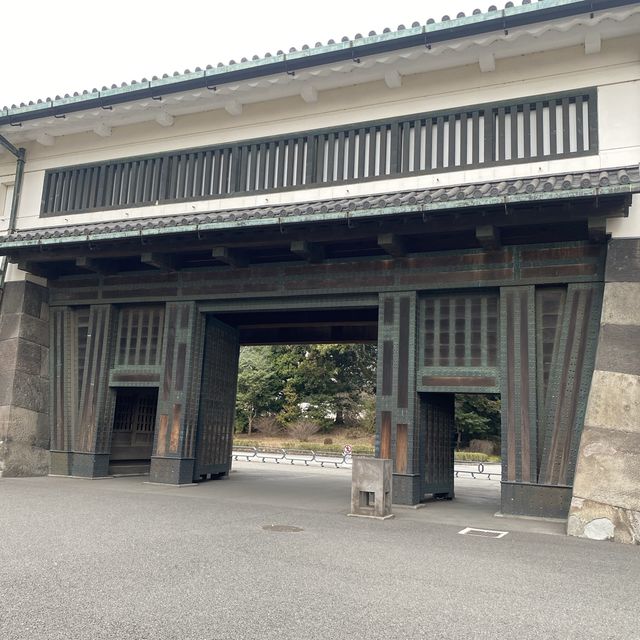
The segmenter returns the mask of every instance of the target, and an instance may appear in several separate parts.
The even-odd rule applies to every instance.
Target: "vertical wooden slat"
[[[324,182],[324,168],[325,146],[325,134],[319,134],[316,138],[316,157],[315,161],[314,184],[320,184]]]
[[[265,149],[266,157],[265,177],[266,179],[265,184],[267,189],[271,190],[275,188],[276,180],[276,165],[277,143],[273,141],[271,141],[266,144],[266,151]]]
[[[584,151],[584,129],[583,106],[583,96],[577,96],[575,101],[576,111],[576,131],[577,151],[580,152]]]
[[[377,130],[375,126],[369,128],[367,132],[367,138],[369,142],[368,151],[368,162],[367,177],[372,178],[375,174],[375,167],[378,150],[377,147]]]
[[[523,158],[531,158],[531,110],[529,101],[524,103],[523,108]]]
[[[455,114],[451,114],[448,118],[448,167],[454,167],[456,163],[456,118]]]
[[[506,132],[505,111],[505,107],[498,107],[497,114],[498,121],[496,135],[498,146],[495,158],[496,161],[504,161],[506,157]]]
[[[366,158],[366,142],[365,129],[361,127],[358,131],[358,159],[357,178],[363,178],[365,174]]]
[[[306,140],[307,142],[307,148],[305,172],[305,185],[309,185],[315,183],[315,168],[317,157],[317,139],[315,135],[309,135]]]
[[[437,139],[436,148],[436,163],[435,168],[440,169],[444,168],[444,118],[440,115],[436,120],[436,135]]]
[[[536,157],[541,158],[544,154],[544,135],[543,116],[544,106],[542,102],[538,101],[535,105],[536,129]]]
[[[517,105],[511,105],[510,110],[510,119],[511,141],[511,145],[510,158],[512,161],[518,159],[518,109]]]
[[[550,154],[553,156],[557,154],[557,112],[556,107],[557,107],[555,99],[550,99],[548,105],[549,103],[549,118]]]
[[[389,144],[390,160],[390,166],[389,175],[392,176],[397,175],[400,171],[400,126],[398,122],[393,122],[390,126],[390,140]]]
[[[468,163],[467,155],[468,147],[468,114],[465,112],[463,112],[460,117],[460,165],[465,167]]]
[[[563,147],[562,151],[564,155],[570,152],[570,115],[569,100],[567,97],[563,97],[561,102],[562,106],[562,133]]]
[[[327,182],[331,183],[335,181],[334,175],[335,171],[336,151],[335,147],[336,135],[333,131],[327,135]]]
[[[411,129],[410,122],[403,122],[401,126],[402,127],[401,142],[401,163],[399,169],[402,174],[407,173],[409,169],[410,147],[410,141]]]
[[[285,157],[285,140],[280,140],[277,145],[278,155],[277,161],[276,184],[276,188],[282,188],[284,183]]]
[[[355,129],[348,130],[348,146],[347,169],[347,179],[351,180],[355,178],[355,151],[356,147],[355,142]]]
[[[290,138],[286,142],[287,157],[286,160],[286,186],[290,188],[293,184],[294,168],[294,158],[295,140]],[[333,160],[333,156],[331,154],[330,158]]]
[[[305,174],[305,162],[304,155],[305,141],[303,137],[298,137],[296,145],[297,150],[296,169],[296,186],[302,186]]]
[[[381,125],[380,130],[380,142],[378,154],[379,171],[378,175],[383,176],[387,175],[387,149],[388,127],[387,125]]]

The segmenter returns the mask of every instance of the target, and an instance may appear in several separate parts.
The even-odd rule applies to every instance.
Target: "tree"
[[[456,394],[455,403],[455,420],[457,435],[457,447],[468,444],[470,440],[475,438],[493,440],[500,438],[501,428],[500,397],[494,394]]]
[[[271,347],[242,347],[240,351],[237,396],[237,423],[243,431],[246,426],[249,435],[252,431],[253,422],[256,417],[266,414],[275,414],[280,411],[282,404],[281,386],[271,353]]]

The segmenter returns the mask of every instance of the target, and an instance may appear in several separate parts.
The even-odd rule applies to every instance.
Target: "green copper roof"
[[[478,9],[468,16],[459,12],[455,18],[443,16],[441,21],[429,20],[425,25],[415,22],[408,28],[400,24],[395,31],[387,28],[380,34],[371,31],[366,37],[358,33],[352,40],[345,36],[338,42],[331,40],[326,44],[318,43],[313,47],[304,44],[301,50],[290,49],[288,53],[280,51],[275,55],[254,56],[251,60],[244,58],[239,62],[231,61],[201,69],[146,79],[81,92],[0,109],[0,125],[13,123],[113,104],[243,80],[251,78],[296,70],[389,51],[446,41],[548,20],[638,3],[634,0],[541,0],[534,2],[523,0],[522,5],[516,7],[513,2],[507,2],[503,10],[492,5],[485,13]]]

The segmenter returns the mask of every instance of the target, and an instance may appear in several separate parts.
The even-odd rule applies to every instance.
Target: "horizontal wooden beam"
[[[52,272],[51,267],[45,264],[40,263],[31,261],[22,261],[17,263],[18,268],[22,271],[29,273],[33,275],[47,279],[52,277]]]
[[[78,268],[103,275],[108,275],[119,272],[118,271],[117,261],[108,262],[97,260],[93,258],[84,256],[76,258],[75,264]]]
[[[234,267],[245,267],[249,265],[245,255],[241,251],[230,249],[227,247],[214,247],[212,250],[212,257],[219,261]]]
[[[495,249],[501,246],[499,230],[493,225],[480,225],[476,227],[476,237],[481,246],[486,249]]]
[[[143,253],[140,257],[141,263],[148,265],[161,270],[174,271],[175,269],[175,257],[171,255],[154,252],[150,252],[148,253]]]
[[[311,263],[318,263],[323,261],[325,256],[323,247],[317,244],[311,243],[304,240],[293,240],[290,245],[290,252],[306,260]]]
[[[407,252],[404,240],[396,234],[392,233],[382,233],[384,234],[379,234],[377,240],[378,244],[385,252],[394,257],[404,257]]]
[[[588,220],[588,229],[589,239],[593,242],[601,243],[606,241],[607,237],[607,224],[606,226],[607,219],[603,217],[590,217]]]

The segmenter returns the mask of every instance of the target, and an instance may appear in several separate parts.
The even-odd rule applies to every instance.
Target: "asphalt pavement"
[[[229,478],[180,489],[147,484],[139,476],[90,481],[66,478],[0,479],[0,636],[1,640],[45,639],[185,639],[194,640],[343,638],[356,639],[477,639],[582,638],[640,639],[640,551],[637,547],[565,537],[562,523],[498,517],[499,482],[461,477],[456,483],[456,501],[429,503],[422,509],[394,508],[395,518],[384,521],[348,517],[351,473],[347,470],[238,461]],[[501,538],[475,537],[458,533],[468,526],[509,532]]]

